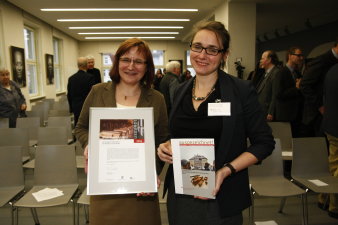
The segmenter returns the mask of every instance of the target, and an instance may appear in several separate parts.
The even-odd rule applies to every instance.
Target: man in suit
[[[68,91],[67,96],[69,104],[70,109],[71,110],[69,111],[74,113],[74,120],[76,126],[82,107],[84,102],[91,89],[91,88],[95,83],[94,76],[86,72],[87,68],[87,58],[85,57],[79,57],[77,61],[77,63],[79,70],[68,79],[68,83],[67,88]]]
[[[95,84],[100,83],[101,83],[101,77],[100,70],[96,68],[94,68],[95,64],[95,60],[94,57],[89,55],[88,57],[87,55],[87,73],[89,73],[93,75],[95,80]]]
[[[315,58],[308,64],[302,80],[300,84],[301,89],[300,89],[304,97],[304,107],[302,123],[306,125],[309,130],[309,136],[323,136],[323,134],[320,130],[320,127],[324,110],[323,103],[323,84],[325,77],[325,75],[328,71],[333,65],[338,63],[338,38],[334,46],[334,47],[325,53]]]
[[[273,82],[272,98],[275,102],[275,106],[274,121],[281,121],[290,122],[292,130],[293,137],[299,136],[300,122],[301,105],[302,97],[299,87],[300,79],[297,75],[295,71],[298,66],[303,62],[303,57],[302,50],[298,47],[293,47],[288,50],[286,58],[287,62],[285,66],[281,68],[279,72],[277,73]]]
[[[338,64],[336,64],[327,72],[324,83],[324,100],[323,104],[324,110],[322,127],[326,135],[329,142],[329,165],[330,171],[332,175],[338,178],[338,117],[337,119],[338,111],[338,107],[337,103],[338,95]],[[328,215],[337,219],[338,219],[338,194],[329,194],[329,208]],[[325,195],[321,194],[319,198],[319,202],[318,206],[324,209],[324,204],[326,199]]]
[[[179,62],[177,61],[172,61],[166,64],[166,73],[162,79],[160,83],[159,89],[160,91],[164,96],[167,108],[168,116],[169,114],[171,109],[173,98],[173,94],[175,89],[179,84],[179,78],[181,71],[181,66]]]
[[[259,83],[257,87],[258,99],[260,103],[262,106],[264,114],[266,117],[267,121],[272,121],[274,112],[275,101],[272,97],[272,84],[274,79],[276,75],[279,71],[279,68],[275,65],[277,65],[279,61],[277,56],[275,52],[271,50],[266,50],[262,55],[260,62],[260,68],[264,69],[265,71],[264,75],[262,79]]]

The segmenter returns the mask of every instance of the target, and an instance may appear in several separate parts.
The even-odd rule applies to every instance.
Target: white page
[[[313,180],[307,180],[318,186],[328,186],[328,184],[321,181],[317,179]]]
[[[33,193],[32,194],[35,199],[39,202],[55,198],[64,195],[62,191],[56,188],[45,188],[37,192]]]
[[[255,221],[255,225],[279,225],[274,221],[257,221],[256,223]]]

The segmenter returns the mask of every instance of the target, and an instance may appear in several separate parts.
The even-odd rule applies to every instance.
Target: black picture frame
[[[54,84],[54,64],[53,55],[49,54],[45,54],[46,73],[46,81],[47,85],[51,85]]]
[[[10,49],[11,59],[12,79],[15,82],[21,87],[26,87],[26,76],[25,59],[24,48],[14,47],[16,46],[11,46]]]

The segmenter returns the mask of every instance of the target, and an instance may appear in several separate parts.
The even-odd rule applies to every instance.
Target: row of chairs
[[[35,224],[40,224],[37,214],[36,208],[56,206],[69,204],[71,202],[73,205],[73,224],[75,224],[75,205],[74,198],[76,195],[79,187],[77,174],[75,152],[74,148],[70,145],[60,145],[56,146],[38,146],[36,150],[36,160],[34,172],[34,185],[26,194],[24,188],[24,180],[23,169],[21,159],[22,150],[20,146],[0,147],[0,208],[8,203],[11,205],[12,224],[18,224],[18,208],[30,208]],[[63,195],[59,197],[39,202],[34,198],[32,194],[45,188],[56,188],[62,191]]]
[[[312,191],[318,193],[338,193],[338,179],[332,176],[329,171],[327,152],[327,148],[325,138],[321,137],[315,137],[313,138],[295,138],[291,140],[292,145],[293,155],[291,174],[293,180],[289,180],[285,178],[283,172],[281,144],[280,140],[276,138],[276,146],[274,151],[270,157],[263,161],[261,165],[253,166],[249,167],[249,173],[250,183],[252,186],[252,196],[253,200],[256,193],[260,196],[277,197],[282,197],[281,205],[279,211],[282,212],[287,197],[294,196],[300,196],[302,205],[302,225],[308,225],[307,192]],[[254,203],[250,210],[250,223],[253,224],[254,220]],[[326,186],[320,186],[315,184],[314,181],[321,181],[327,184]]]

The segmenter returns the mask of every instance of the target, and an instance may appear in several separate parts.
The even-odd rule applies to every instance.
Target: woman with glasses
[[[255,90],[250,82],[238,79],[222,71],[229,52],[229,34],[222,23],[214,21],[199,23],[195,28],[190,46],[191,51],[190,56],[191,63],[197,75],[177,88],[174,99],[173,106],[169,119],[169,129],[172,138],[213,138],[215,145],[215,159],[216,177],[215,188],[212,193],[217,199],[208,199],[197,196],[175,194],[174,182],[172,166],[169,167],[166,177],[165,188],[168,192],[167,204],[169,224],[174,225],[190,224],[199,225],[238,225],[243,223],[242,211],[251,205],[251,201],[247,167],[256,163],[269,156],[274,148],[274,142],[271,130],[267,124],[257,98]],[[170,140],[158,146],[158,156],[165,162],[172,164],[172,152]],[[247,148],[247,138],[249,138],[251,145]],[[218,115],[211,113],[218,108]],[[230,107],[228,111],[225,106]]]
[[[167,126],[167,115],[165,102],[163,96],[157,91],[151,88],[154,75],[154,66],[151,52],[147,44],[143,41],[137,38],[133,38],[123,42],[119,47],[115,55],[113,66],[110,72],[112,82],[98,84],[93,87],[86,99],[80,115],[79,120],[75,129],[75,133],[77,138],[85,150],[84,154],[86,159],[88,159],[88,139],[89,107],[110,107],[125,108],[148,107],[153,107],[154,113],[155,142],[156,146],[166,140],[168,135]],[[140,194],[110,195],[91,196],[90,201],[90,216],[89,220],[91,225],[107,225],[111,224],[126,225],[134,225],[138,224],[157,225],[161,224],[159,205],[157,194],[138,193]],[[161,170],[161,165],[157,160],[157,173],[159,174]]]

